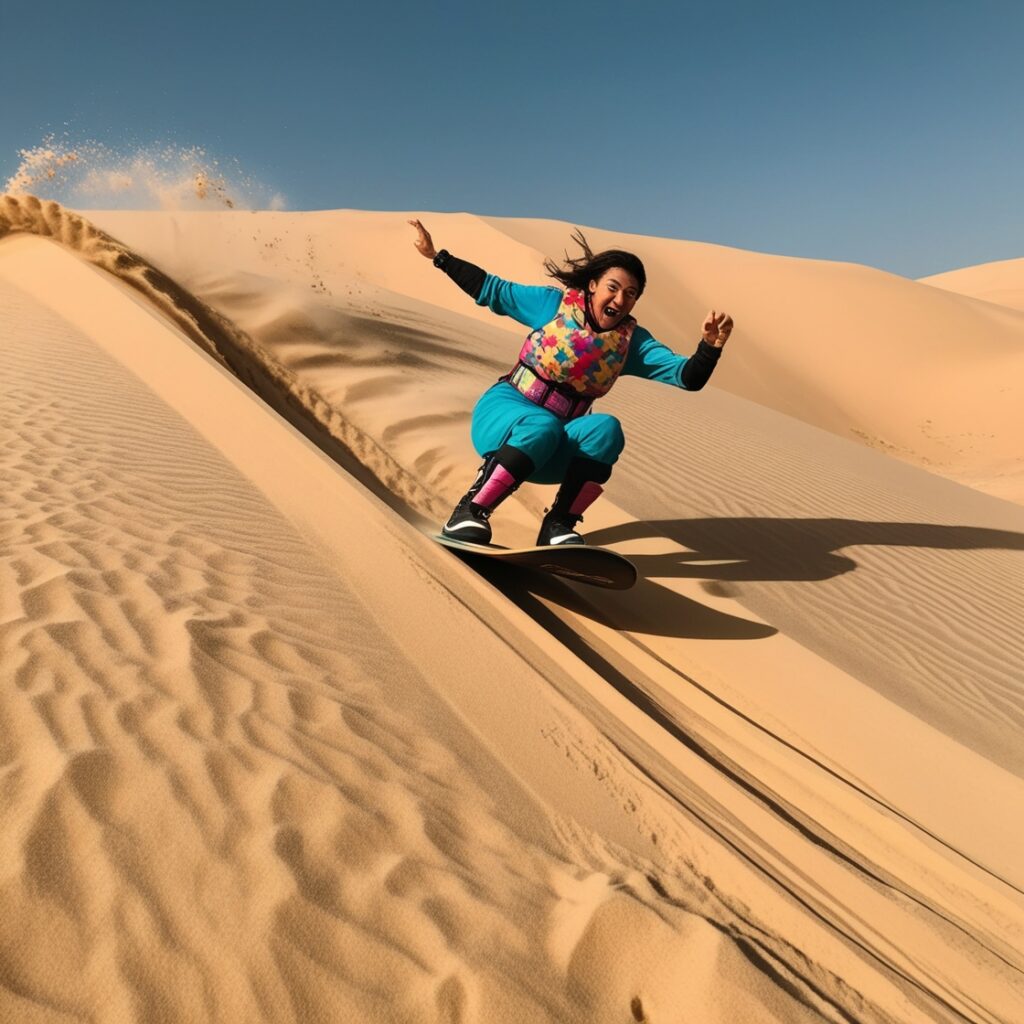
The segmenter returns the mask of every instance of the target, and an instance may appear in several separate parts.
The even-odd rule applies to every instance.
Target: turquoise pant
[[[529,400],[511,384],[499,382],[488,389],[476,403],[472,415],[471,438],[478,454],[484,456],[499,449],[504,444],[512,445],[527,454],[536,468],[528,479],[530,483],[545,484],[562,483],[571,458],[580,456],[613,465],[624,448],[625,438],[619,421],[609,414],[593,413],[568,421]]]

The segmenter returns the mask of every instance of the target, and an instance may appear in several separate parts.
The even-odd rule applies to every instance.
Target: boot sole
[[[451,530],[444,526],[441,531],[442,535],[450,539],[470,543],[488,545],[491,540],[491,532],[482,530],[479,527],[467,526],[461,529],[457,528]]]

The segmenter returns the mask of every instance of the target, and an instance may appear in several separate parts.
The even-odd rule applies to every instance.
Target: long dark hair
[[[548,274],[569,288],[586,290],[589,281],[599,279],[608,269],[619,268],[625,270],[637,280],[639,287],[639,295],[643,293],[646,283],[646,274],[643,264],[639,258],[631,253],[615,249],[607,250],[594,254],[581,230],[576,228],[571,238],[582,248],[583,255],[574,259],[566,253],[562,266],[551,259],[545,259],[544,266]]]

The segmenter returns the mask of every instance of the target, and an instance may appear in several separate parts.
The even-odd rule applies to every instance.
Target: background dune
[[[1024,309],[1024,259],[1012,259],[985,264],[921,278],[919,282],[949,291],[1020,311]]]
[[[716,387],[997,496],[1024,502],[1024,466],[1016,439],[1024,433],[1024,311],[991,305],[863,266],[772,256],[698,243],[610,233],[587,228],[594,249],[616,245],[636,251],[646,263],[650,284],[637,311],[644,325],[673,348],[687,353],[695,346],[704,313],[712,306],[727,307],[745,331],[714,378]],[[520,334],[519,326],[477,309],[412,249],[406,215],[333,210],[326,213],[90,213],[95,220],[269,345],[283,308],[294,314],[294,297],[273,297],[283,282],[308,293],[312,310],[359,307],[378,319],[385,310],[408,310],[408,298],[468,317],[486,327]],[[542,258],[570,247],[571,224],[443,214],[421,214],[440,245],[509,279],[543,284]],[[312,324],[287,323],[288,346],[304,341],[307,359],[345,328],[311,313]],[[499,374],[510,357],[501,349]]]
[[[422,536],[464,489],[476,462],[466,427],[475,396],[511,363],[521,329],[480,310],[415,252],[401,214],[96,214],[118,241],[54,205],[6,199],[0,256],[9,387],[4,396],[10,535],[3,559],[5,862],[0,968],[6,1011],[23,1019],[309,1019],[666,1021],[703,1020],[1013,1021],[1024,1015],[1020,725],[1024,509],[981,490],[1019,495],[1016,404],[1024,315],[870,270],[652,239],[615,239],[641,251],[653,281],[640,320],[682,352],[709,306],[727,306],[740,324],[710,388],[696,396],[627,378],[605,402],[625,424],[628,446],[587,531],[637,560],[643,583],[622,595],[495,571],[481,577]],[[566,225],[423,215],[437,242],[507,277],[538,281],[541,255],[560,253]],[[551,488],[524,487],[495,523],[501,541],[528,541]],[[982,351],[962,339],[975,329],[995,341]]]

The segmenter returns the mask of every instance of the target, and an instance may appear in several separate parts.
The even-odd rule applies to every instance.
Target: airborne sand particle
[[[124,152],[91,140],[76,143],[49,134],[39,145],[19,151],[20,164],[3,189],[13,195],[31,194],[81,208],[183,210],[219,208],[284,210],[286,200],[243,172],[236,161],[226,161],[234,167],[227,171],[201,147],[164,144],[137,146]]]

